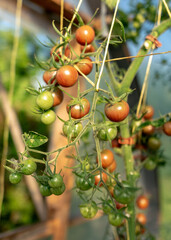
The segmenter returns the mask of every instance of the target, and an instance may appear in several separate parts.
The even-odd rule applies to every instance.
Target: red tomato
[[[114,172],[117,166],[115,159],[112,163],[113,164],[108,165],[110,166],[108,167],[107,168],[110,173]]]
[[[119,209],[120,209],[126,206],[125,204],[120,203],[115,200],[116,208]]]
[[[85,98],[82,98],[81,100],[81,104],[77,104],[70,107],[69,106],[70,102],[68,103],[66,109],[67,107],[67,109],[68,114],[70,109],[71,113],[71,117],[75,119],[79,119],[83,117],[88,114],[90,109],[90,105],[89,101]]]
[[[138,197],[136,201],[136,203],[138,207],[138,208],[143,209],[149,208],[148,207],[149,205],[149,201],[147,197],[143,195],[142,195]]]
[[[114,103],[114,104],[107,103],[105,106],[105,113],[108,119],[114,122],[118,122],[122,121],[128,116],[129,112],[129,106],[126,101],[122,100],[122,101]]]
[[[85,48],[85,49],[84,53],[88,53],[95,52],[95,49],[93,45],[90,44],[88,45],[85,47],[85,46],[81,46],[81,53],[84,49]]]
[[[154,133],[155,129],[152,125],[148,125],[142,128],[142,132],[147,135],[152,135]]]
[[[146,111],[146,114],[144,115],[144,119],[148,120],[152,118],[154,114],[154,108],[151,106],[145,106],[145,108],[143,110],[144,114]]]
[[[59,48],[57,51],[57,46],[55,46],[51,48],[50,53],[51,57],[53,55],[56,62],[60,62],[59,61],[58,55],[61,59],[61,53],[60,55]]]
[[[76,36],[76,40],[79,44],[83,45],[87,44],[87,45],[91,43],[94,39],[95,35],[95,33],[92,27],[88,26],[89,25],[85,25],[80,27],[76,30],[75,38]]]
[[[53,93],[52,91],[52,95],[54,100],[53,107],[54,107],[60,104],[63,100],[63,92],[58,88],[57,87]]]
[[[146,216],[142,213],[138,213],[136,216],[137,221],[141,224],[144,225],[146,224],[147,220]]]
[[[95,177],[95,185],[99,185],[97,184],[99,183],[101,178],[100,179],[100,174],[99,171]],[[107,174],[103,172],[102,173],[102,179],[105,183],[107,180]],[[101,182],[99,186],[102,186],[104,184],[102,183]]]
[[[171,136],[171,121],[166,122],[163,126],[163,130],[166,135]]]
[[[79,69],[84,75],[87,75],[92,71],[93,67],[92,61],[88,56],[87,58],[81,59],[76,65]],[[83,75],[82,74],[78,72],[79,75]]]
[[[101,153],[101,157],[102,167],[105,168],[109,167],[113,162],[114,160],[114,156],[112,151],[108,149],[104,149]],[[98,158],[97,161],[98,163]]]
[[[46,83],[46,84],[50,83],[51,85],[54,81],[56,76],[57,70],[55,68],[51,68],[49,71],[45,71],[43,75],[43,79]]]
[[[64,65],[66,66],[63,66],[57,71],[56,78],[58,84],[64,87],[70,87],[74,85],[77,81],[78,77],[78,73],[77,71],[74,67],[69,65]]]

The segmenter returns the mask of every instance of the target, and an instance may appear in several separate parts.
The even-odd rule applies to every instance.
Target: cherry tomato
[[[63,177],[59,174],[54,174],[48,182],[49,186],[53,188],[57,188],[62,186],[63,184]]]
[[[143,113],[147,112],[146,113],[144,116],[144,119],[148,120],[152,118],[154,114],[154,108],[151,106],[145,106],[144,110],[143,108]]]
[[[82,177],[77,177],[76,180],[76,185],[80,190],[85,191],[91,189],[95,182],[94,176],[89,176],[88,178],[84,177],[86,178]]]
[[[43,79],[46,84],[51,84],[55,81],[56,77],[56,74],[57,72],[55,68],[51,68],[49,71],[45,71],[43,75]]]
[[[120,148],[122,146],[118,143],[118,139],[113,139],[112,142],[112,148]]]
[[[62,66],[57,72],[56,75],[56,79],[58,84],[64,87],[70,87],[74,85],[77,81],[78,77],[78,73],[76,69],[72,66],[68,65],[64,65],[66,66]]]
[[[76,65],[79,69],[84,75],[88,75],[92,70],[93,69],[93,65],[92,60],[88,57],[85,58],[80,60]],[[79,75],[83,75],[82,74],[78,72]]]
[[[126,101],[122,100],[122,101],[114,103],[114,104],[107,103],[105,106],[105,113],[108,119],[114,122],[118,122],[122,121],[128,116],[129,112],[129,106]]]
[[[110,141],[114,139],[117,135],[117,128],[115,127],[109,126],[107,126],[99,130],[98,134],[98,138],[101,140],[106,141]]]
[[[101,153],[101,157],[102,167],[105,168],[109,167],[113,162],[114,160],[114,156],[112,151],[108,149],[104,149]],[[97,161],[98,163],[98,158]]]
[[[21,165],[21,169],[20,169],[22,173],[26,175],[30,175],[36,171],[37,167],[37,165],[31,157],[30,159],[28,159],[24,160],[23,165],[22,167]]]
[[[50,188],[51,193],[55,195],[61,195],[65,190],[65,184],[63,183],[62,185],[58,187],[54,187]]]
[[[157,165],[155,161],[150,158],[147,158],[145,163],[144,166],[146,169],[150,171],[150,170],[154,170],[155,169]]]
[[[163,126],[163,130],[166,135],[171,136],[171,121],[166,122]]]
[[[46,110],[50,109],[53,105],[54,101],[53,98],[52,93],[48,91],[45,91],[41,93],[37,96],[36,102],[39,107],[44,110]]]
[[[117,213],[110,213],[108,216],[109,223],[114,226],[120,226],[123,222],[124,218],[121,214]]]
[[[95,33],[93,28],[87,25],[86,25],[79,27],[76,31],[75,38],[76,36],[76,40],[80,45],[84,45],[86,44],[88,45],[93,41],[95,37]]]
[[[91,52],[95,52],[95,49],[94,46],[90,44],[85,47],[85,46],[81,46],[81,53],[84,50],[84,53],[91,53]],[[85,50],[84,49],[85,49]]]
[[[117,166],[115,159],[112,163],[113,164],[110,164],[107,168],[110,173],[114,172]]]
[[[158,138],[154,137],[150,137],[148,140],[147,145],[150,150],[154,150],[155,151],[159,149],[161,144],[160,140]]]
[[[152,125],[148,125],[142,128],[142,132],[146,135],[152,135],[154,133],[155,129]]]
[[[83,128],[82,124],[80,122],[75,124],[70,124],[70,122],[68,121],[64,123],[63,127],[63,131],[64,135],[70,139],[73,139],[77,137],[82,130]]]
[[[63,100],[63,92],[58,88],[57,87],[53,93],[52,91],[53,101],[54,99],[53,107],[54,107],[60,104]]]
[[[90,202],[92,203],[86,203],[81,205],[80,207],[80,211],[81,215],[85,218],[91,219],[91,218],[95,217],[96,213],[97,215],[98,208],[96,203],[94,202]]]
[[[22,174],[21,174],[17,172],[12,172],[14,173],[10,173],[9,177],[9,181],[13,184],[16,184],[20,182],[22,178]]]
[[[50,187],[46,185],[42,185],[42,184],[39,186],[40,192],[43,196],[50,196],[51,194]]]
[[[79,101],[81,101],[81,104],[77,104],[69,107],[70,102],[68,103],[66,108],[68,113],[69,113],[70,110],[71,112],[71,117],[75,119],[79,119],[83,117],[88,114],[90,109],[90,105],[89,101],[85,98],[83,98]]]
[[[57,46],[54,46],[51,48],[50,53],[51,56],[53,55],[56,62],[59,62],[59,57],[61,58],[61,55],[59,51],[59,49],[57,50]],[[58,56],[60,56],[58,57]]]
[[[133,200],[134,196],[133,192],[131,191],[126,187],[121,187],[117,185],[115,185],[114,190],[114,198],[115,198],[117,202],[124,204],[127,204]]]
[[[110,214],[113,210],[114,206],[113,208],[113,202],[110,200],[106,200],[108,201],[104,201],[102,204],[102,208],[104,213],[106,214]]]
[[[144,209],[148,208],[149,204],[149,201],[147,197],[143,195],[141,195],[137,198],[136,203],[138,207],[138,208],[143,209]]]
[[[100,173],[98,171],[97,174],[95,175],[95,185],[97,186],[98,185],[98,186],[102,186],[103,184],[102,182],[99,184],[100,181],[101,181],[101,176],[100,176]],[[107,174],[103,172],[102,173],[101,175],[102,175],[102,179],[104,183],[107,181]],[[99,185],[98,184],[99,184]]]
[[[118,202],[115,200],[116,207],[118,210],[126,206],[126,205],[123,204]]]
[[[138,213],[136,216],[137,221],[141,224],[144,225],[146,224],[147,220],[146,216],[142,213]]]
[[[41,122],[47,125],[52,124],[56,119],[56,115],[54,111],[53,110],[49,110],[45,112],[41,115]]]

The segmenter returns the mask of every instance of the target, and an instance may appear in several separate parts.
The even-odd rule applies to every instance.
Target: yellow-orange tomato
[[[138,208],[143,209],[144,209],[148,208],[149,204],[149,201],[147,197],[143,195],[141,195],[137,198],[136,203],[138,207]]]
[[[147,220],[146,216],[142,213],[138,213],[136,216],[137,221],[141,224],[144,225],[146,224]]]

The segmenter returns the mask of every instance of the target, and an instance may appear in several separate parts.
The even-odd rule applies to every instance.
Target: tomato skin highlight
[[[85,44],[89,45],[94,39],[95,37],[95,33],[93,28],[87,25],[83,25],[85,26],[82,26],[77,29],[75,34],[76,40],[80,45],[85,45]]]
[[[30,175],[35,172],[37,168],[37,164],[35,163],[33,159],[29,158],[31,159],[28,159],[24,160],[23,165],[20,170],[21,170],[22,173],[26,175]]]
[[[53,110],[49,110],[45,112],[41,115],[41,122],[47,125],[52,124],[56,119],[56,115],[54,111]]]
[[[152,106],[148,105],[149,106],[145,106],[145,108],[143,110],[144,114],[145,112],[147,113],[143,116],[144,118],[144,119],[148,120],[152,118],[154,114],[154,108]]]
[[[55,79],[57,71],[55,68],[51,68],[49,71],[45,71],[43,75],[43,79],[46,84],[50,84],[49,83],[51,84],[55,81],[56,77]]]
[[[81,100],[81,104],[77,104],[69,107],[70,101],[67,105],[66,107],[68,114],[69,112],[70,110],[71,112],[71,117],[75,119],[79,119],[83,117],[89,113],[90,109],[90,105],[89,101],[85,98],[82,98]]]
[[[56,75],[56,79],[58,84],[64,87],[70,87],[74,85],[77,81],[78,77],[78,73],[76,69],[72,66],[68,65],[64,65],[66,66],[62,66],[57,72]]]
[[[171,121],[166,122],[163,126],[163,131],[167,136],[171,136]]]
[[[108,149],[103,149],[105,150],[101,151],[101,157],[102,167],[105,168],[109,167],[113,162],[114,160],[114,156],[112,151]],[[98,163],[98,158],[97,161]]]
[[[88,57],[87,58],[81,59],[76,65],[83,74],[86,75],[90,74],[90,72],[91,72],[93,68],[93,64],[91,59]],[[79,72],[78,73],[79,75],[83,75]]]
[[[114,103],[114,104],[107,103],[105,106],[105,113],[108,119],[114,122],[120,122],[122,121],[128,116],[129,112],[129,106],[123,99],[122,101]]]
[[[9,181],[13,184],[17,184],[21,181],[22,177],[22,174],[17,172],[12,172],[14,173],[10,173],[9,177]]]
[[[48,91],[45,91],[41,93],[37,96],[36,101],[37,104],[41,109],[46,110],[50,109],[53,105],[54,101],[53,98],[52,93]]]
[[[137,207],[141,209],[145,209],[148,208],[149,204],[149,201],[147,197],[143,195],[140,195],[136,200]]]
[[[64,98],[63,92],[58,88],[57,87],[53,93],[52,91],[53,101],[54,99],[53,107],[57,106],[58,105],[63,101],[63,96]]]

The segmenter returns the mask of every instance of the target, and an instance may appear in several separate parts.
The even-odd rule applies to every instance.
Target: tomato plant
[[[21,165],[21,169],[20,169],[22,173],[26,175],[30,175],[36,171],[37,167],[37,165],[34,161],[34,159],[30,159],[32,158],[24,160],[23,164]]]

